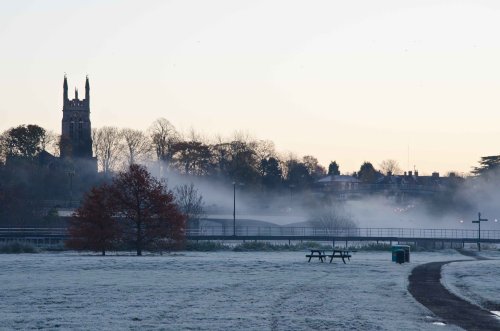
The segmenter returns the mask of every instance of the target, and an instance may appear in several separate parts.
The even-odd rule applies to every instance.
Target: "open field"
[[[412,263],[400,265],[390,262],[390,252],[357,252],[346,266],[337,260],[333,264],[315,262],[307,263],[303,252],[193,252],[159,256],[99,256],[83,255],[69,252],[63,253],[0,255],[0,310],[2,314],[2,329],[131,329],[135,330],[154,329],[168,330],[193,329],[307,330],[311,329],[402,330],[459,330],[453,326],[439,324],[440,320],[413,299],[407,290],[408,275],[416,264],[465,258],[453,250],[437,252],[412,253]]]

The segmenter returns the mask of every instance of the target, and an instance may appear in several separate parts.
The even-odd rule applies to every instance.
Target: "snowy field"
[[[432,253],[412,253],[412,263],[400,265],[390,262],[390,252],[357,252],[346,266],[337,260],[332,263],[306,262],[305,252],[211,252],[207,253],[189,252],[160,256],[94,256],[71,253],[59,253],[0,255],[0,329],[43,329],[100,330],[107,329],[140,330],[347,330],[459,330],[452,326],[441,326],[428,310],[415,301],[407,290],[408,275],[413,267],[420,263],[464,258],[452,250]]]
[[[461,262],[452,263],[444,266],[442,274],[442,283],[452,292],[473,303],[491,311],[495,311],[500,317],[500,281],[499,277],[500,273],[500,251],[484,251],[479,254],[485,257],[491,258],[492,260]]]

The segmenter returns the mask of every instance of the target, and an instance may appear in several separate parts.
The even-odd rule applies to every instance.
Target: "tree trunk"
[[[102,250],[102,256],[105,256],[105,250]]]
[[[142,254],[142,240],[143,242],[142,234],[142,230],[141,221],[137,221],[137,225],[136,230],[137,228],[136,248],[137,256],[141,256]]]

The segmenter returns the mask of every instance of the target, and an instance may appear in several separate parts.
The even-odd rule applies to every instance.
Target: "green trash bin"
[[[395,256],[395,262],[399,264],[403,264],[405,261],[405,251],[401,249],[397,249],[399,250],[395,250],[393,253]]]
[[[403,255],[403,262],[410,262],[410,246],[406,245],[393,245],[392,248],[392,260],[393,262],[397,262],[400,263],[397,260],[397,256],[396,252],[402,250],[404,254]]]

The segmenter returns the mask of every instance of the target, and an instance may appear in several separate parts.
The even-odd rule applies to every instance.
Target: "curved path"
[[[409,291],[415,299],[425,306],[435,314],[443,319],[447,323],[456,325],[467,330],[500,330],[500,320],[486,310],[474,305],[450,292],[441,284],[441,270],[443,265],[453,262],[460,262],[469,260],[456,260],[458,261],[435,262],[425,264],[415,267],[409,277]]]

